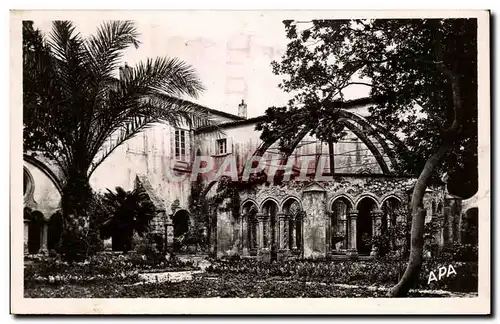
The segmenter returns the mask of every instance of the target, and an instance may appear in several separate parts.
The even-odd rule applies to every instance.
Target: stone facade
[[[405,209],[409,202],[410,189],[416,180],[410,178],[359,176],[338,176],[329,182],[290,182],[279,185],[259,185],[253,189],[240,192],[241,208],[239,215],[233,215],[223,204],[217,211],[217,253],[219,257],[226,255],[259,256],[263,258],[283,258],[294,257],[315,258],[333,255],[345,255],[356,257],[358,254],[376,256],[378,251],[371,246],[364,246],[360,236],[365,235],[369,238],[381,234],[381,230],[393,224],[407,222]],[[436,187],[425,194],[424,206],[427,210],[426,223],[435,222],[442,222],[443,217],[447,218],[446,224],[439,223],[441,228],[436,237],[441,245],[452,242],[457,242],[461,239],[457,236],[460,211],[452,207],[459,202],[446,196],[443,188]],[[340,201],[346,206],[339,215],[337,206]],[[448,206],[441,209],[436,206]]]

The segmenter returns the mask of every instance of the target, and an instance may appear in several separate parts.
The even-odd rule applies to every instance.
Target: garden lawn
[[[25,298],[208,298],[212,297],[255,298],[317,298],[326,297],[330,298],[351,297],[355,298],[364,297],[386,297],[386,291],[372,290],[365,287],[352,288],[348,287],[341,287],[331,284],[319,282],[307,282],[295,280],[282,280],[278,278],[271,278],[255,281],[251,275],[214,275],[203,274],[193,280],[175,283],[127,284],[114,281],[104,284],[100,282],[78,284],[74,283],[59,284],[39,283],[26,283],[24,294]],[[412,292],[409,297],[447,297],[442,295]]]

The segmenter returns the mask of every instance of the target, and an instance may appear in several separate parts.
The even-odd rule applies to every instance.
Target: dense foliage
[[[349,106],[343,98],[346,90],[356,86],[365,86],[370,88],[370,98],[364,101],[372,106],[370,120],[392,134],[400,134],[408,150],[398,152],[401,161],[400,170],[406,174],[419,174],[429,156],[439,148],[448,128],[454,120],[455,115],[459,115],[460,129],[454,136],[455,148],[449,151],[439,168],[453,174],[465,168],[471,173],[469,177],[473,181],[477,166],[477,64],[476,19],[397,19],[381,20],[314,20],[308,23],[285,21],[285,29],[289,42],[286,53],[280,62],[273,62],[273,72],[284,77],[280,86],[284,91],[294,95],[286,107],[272,107],[268,109],[265,121],[259,126],[264,140],[274,138],[279,133],[282,148],[290,142],[301,128],[306,127],[324,141],[337,140],[345,134],[339,109]],[[459,82],[461,110],[455,112],[452,85],[448,75],[450,71]],[[471,182],[473,192],[478,185]]]
[[[309,133],[328,143],[336,142],[345,136],[350,117],[344,108],[370,103],[369,122],[376,126],[386,139],[397,136],[401,139],[394,141],[397,155],[394,167],[397,173],[418,176],[412,195],[410,209],[412,225],[409,263],[404,276],[391,292],[392,296],[404,296],[417,279],[422,263],[425,212],[422,208],[422,199],[428,185],[441,179],[444,172],[448,173],[448,184],[456,184],[450,191],[466,198],[477,192],[477,96],[478,92],[477,73],[477,19],[357,19],[353,20],[315,20],[308,22],[284,21],[286,35],[289,40],[286,52],[281,61],[272,63],[273,73],[285,77],[279,87],[294,96],[285,107],[272,107],[267,110],[265,120],[257,125],[257,129],[262,131],[261,139],[266,142],[279,141],[280,148],[286,154],[291,154],[299,138]],[[365,86],[370,88],[369,98],[346,101],[343,94],[351,86]],[[363,131],[358,135],[365,138],[368,134]],[[333,149],[330,145],[330,157],[332,161]],[[382,166],[385,174],[391,171]]]
[[[132,247],[132,242],[133,234],[136,233],[142,238],[149,230],[149,225],[155,214],[155,208],[145,191],[139,188],[130,191],[126,191],[120,187],[115,187],[116,192],[109,190],[104,194],[103,204],[108,212],[108,217],[102,224],[100,228],[101,237],[106,239],[112,237],[114,250],[128,252]]]

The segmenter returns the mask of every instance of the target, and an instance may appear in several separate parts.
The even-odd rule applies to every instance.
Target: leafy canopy
[[[445,141],[453,141],[454,149],[449,151],[441,170],[450,170],[452,175],[464,169],[471,175],[472,182],[477,181],[477,136],[477,44],[476,40],[477,24],[476,19],[365,19],[359,20],[315,20],[307,22],[284,21],[286,34],[289,40],[286,52],[281,61],[272,63],[273,74],[285,76],[279,87],[293,96],[285,107],[270,107],[266,113],[266,120],[258,126],[265,142],[281,133],[280,146],[285,149],[298,130],[306,128],[320,139],[326,141],[336,141],[345,135],[344,129],[338,122],[340,109],[345,105],[344,95],[347,88],[365,86],[371,88],[368,102],[372,103],[369,120],[385,129],[387,133],[397,134],[408,148],[407,152],[399,151],[402,162],[398,170],[407,174],[418,174],[431,154]],[[451,75],[456,76],[460,87],[458,95],[460,108],[455,111],[453,91],[450,80]]]

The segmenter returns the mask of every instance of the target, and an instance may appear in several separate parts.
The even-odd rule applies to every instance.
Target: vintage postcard
[[[20,314],[491,314],[490,245],[490,12],[486,11],[22,11],[11,11],[10,35],[11,115],[11,313]]]

